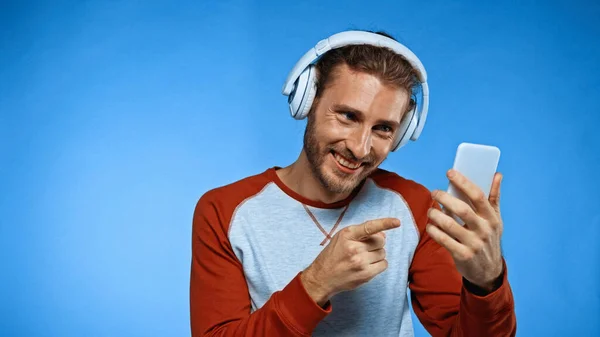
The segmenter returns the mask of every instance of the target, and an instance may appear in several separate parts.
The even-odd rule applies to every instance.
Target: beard
[[[316,136],[316,131],[314,118],[314,114],[309,114],[307,124],[304,136],[304,148],[312,173],[329,192],[337,194],[343,194],[352,192],[358,186],[377,168],[375,156],[371,153],[365,158],[359,160],[344,146],[340,143],[323,146],[320,144]],[[356,162],[363,162],[363,166],[360,174],[347,174],[338,170],[331,171],[327,170],[324,164],[327,157],[331,156],[331,152],[336,152],[344,157]]]

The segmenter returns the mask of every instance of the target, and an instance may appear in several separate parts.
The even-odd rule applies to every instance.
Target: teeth
[[[359,167],[362,164],[358,163],[351,163],[336,153],[335,155],[335,159],[343,166],[351,169],[355,169]]]

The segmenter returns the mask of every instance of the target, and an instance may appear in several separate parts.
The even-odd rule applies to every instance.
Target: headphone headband
[[[379,34],[362,31],[345,31],[333,35],[320,41],[312,48],[306,52],[296,64],[289,74],[282,89],[282,93],[287,96],[291,93],[295,81],[304,69],[329,50],[351,45],[355,45],[366,44],[381,47],[386,47],[391,49],[398,54],[403,56],[417,72],[420,83],[427,83],[427,74],[425,69],[421,62],[415,54],[405,46],[394,40]]]

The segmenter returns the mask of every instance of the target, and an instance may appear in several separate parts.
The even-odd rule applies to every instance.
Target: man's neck
[[[312,171],[306,154],[303,150],[298,159],[290,165],[277,171],[277,173],[280,179],[284,184],[295,192],[306,198],[311,200],[328,204],[337,202],[346,198],[350,195],[351,192],[341,194],[328,191],[322,184]]]

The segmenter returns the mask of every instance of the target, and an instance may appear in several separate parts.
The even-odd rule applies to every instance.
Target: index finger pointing
[[[395,228],[399,227],[400,223],[399,219],[395,218],[382,218],[380,219],[372,220],[364,222],[363,224],[355,225],[351,227],[351,239],[360,240],[378,233]]]

